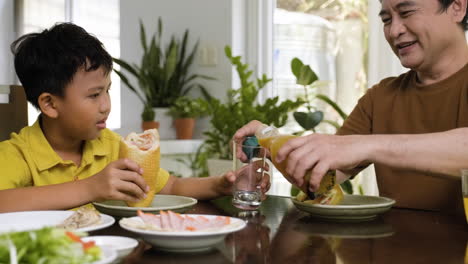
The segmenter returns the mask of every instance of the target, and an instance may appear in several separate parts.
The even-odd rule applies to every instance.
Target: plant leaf
[[[124,69],[126,70],[133,75],[138,78],[139,74],[138,75],[138,70],[126,62],[120,59],[116,58],[112,58],[112,60]]]
[[[147,49],[147,42],[145,29],[141,19],[139,20],[140,26],[140,38],[141,44],[143,48],[143,49],[146,53]]]
[[[293,74],[295,75],[296,79],[299,79],[301,69],[303,65],[302,61],[299,59],[295,57],[291,62],[291,69]]]
[[[331,106],[341,117],[344,121],[346,119],[348,115],[337,105],[337,103],[332,100],[327,96],[323,94],[319,94],[315,97],[325,102]]]
[[[330,120],[323,120],[322,122],[332,125],[334,127],[335,127],[336,130],[339,130],[341,126],[340,124],[334,121]]]
[[[318,78],[314,71],[311,69],[309,65],[303,65],[300,70],[299,77],[300,78],[297,78],[296,84],[305,85],[309,85],[318,80]]]
[[[310,130],[314,128],[316,126],[323,120],[323,116],[324,116],[322,111],[317,111],[313,112],[294,112],[293,115],[298,124],[306,130]]]
[[[353,190],[352,183],[351,184],[350,180],[347,180],[340,184],[340,185],[345,192],[349,194],[353,194]]]

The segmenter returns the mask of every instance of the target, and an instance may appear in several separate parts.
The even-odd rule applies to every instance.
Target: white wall
[[[10,50],[10,45],[14,40],[15,35],[14,32],[14,0],[0,0],[0,84],[14,84],[15,75],[14,74],[13,57]]]
[[[163,21],[163,35],[166,43],[173,33],[181,37],[187,27],[189,30],[191,47],[195,43],[196,39],[200,39],[200,48],[211,46],[217,53],[217,65],[211,66],[201,66],[196,62],[192,68],[194,72],[214,76],[218,80],[203,82],[213,96],[220,98],[225,98],[227,89],[231,87],[231,67],[224,55],[224,45],[232,45],[232,1],[206,0],[189,1],[183,0],[144,0],[136,1],[122,0],[120,8],[121,16],[121,59],[139,64],[142,53],[139,34],[139,18],[143,21],[148,35],[153,34],[156,30],[158,17],[161,16]],[[134,94],[125,87],[122,87],[121,99],[122,109],[122,129],[118,130],[120,134],[124,135],[131,131],[139,130],[141,122],[140,114],[143,108],[142,104]],[[201,133],[207,126],[207,120],[198,124],[195,133],[195,138],[201,138]]]

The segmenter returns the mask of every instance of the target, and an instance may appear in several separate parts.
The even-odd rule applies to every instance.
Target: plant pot
[[[174,126],[176,131],[176,138],[179,139],[192,139],[193,137],[193,133],[195,125],[195,119],[193,118],[178,118],[173,121]]]
[[[159,122],[155,121],[143,121],[142,124],[142,130],[144,131],[150,129],[159,129]]]
[[[172,124],[173,120],[172,121],[172,117],[167,114],[169,108],[157,107],[158,108],[153,108],[155,111],[156,115],[155,120],[159,122],[160,124],[159,132],[160,138],[161,139],[163,140],[174,139],[176,138],[176,135],[175,130]]]

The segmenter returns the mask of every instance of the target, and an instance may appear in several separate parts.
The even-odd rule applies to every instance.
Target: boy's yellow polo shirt
[[[100,135],[97,139],[86,141],[83,151],[81,164],[78,168],[73,161],[68,160],[64,161],[52,148],[41,130],[38,119],[33,126],[29,126],[22,129],[19,134],[12,133],[10,140],[0,142],[0,189],[7,189],[31,186],[40,186],[63,183],[92,176],[104,169],[109,163],[118,159],[120,136],[117,134],[107,129],[102,130]],[[156,191],[158,192],[164,187],[167,182],[169,175],[167,171],[160,169]]]

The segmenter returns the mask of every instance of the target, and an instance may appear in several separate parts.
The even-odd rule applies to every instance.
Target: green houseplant
[[[168,114],[175,119],[186,118],[197,118],[202,117],[208,114],[208,102],[200,98],[194,99],[186,96],[182,96],[177,98],[172,106],[169,107]]]
[[[198,40],[190,51],[188,49],[189,30],[186,30],[181,41],[173,35],[167,47],[163,48],[162,40],[163,26],[161,18],[159,18],[157,31],[148,42],[146,32],[143,24],[140,20],[140,39],[143,52],[140,64],[132,64],[117,58],[113,58],[114,62],[121,66],[122,70],[114,69],[123,82],[130,90],[134,92],[144,105],[144,109],[142,115],[142,120],[153,120],[155,116],[154,107],[170,107],[178,97],[186,95],[193,88],[198,87],[203,90],[205,89],[202,85],[196,82],[197,79],[207,79],[212,80],[213,78],[203,75],[191,73],[191,67],[193,64],[199,43]],[[132,84],[129,79],[129,76],[133,76],[136,80],[136,84]]]
[[[319,79],[315,72],[311,68],[309,65],[304,65],[302,61],[298,58],[294,58],[291,62],[291,68],[292,72],[296,78],[296,84],[302,85],[304,89],[304,94],[307,110],[307,112],[294,112],[293,115],[296,121],[303,129],[315,131],[315,127],[323,121],[333,126],[338,130],[341,126],[336,122],[328,119],[324,119],[324,115],[323,111],[316,109],[316,107],[312,105],[309,96],[308,88],[310,89],[314,88],[313,83]],[[347,118],[347,114],[341,109],[337,103],[324,94],[315,94],[312,99],[317,99],[322,101],[331,106],[339,115],[344,121]]]
[[[252,78],[253,71],[249,69],[249,65],[242,63],[240,56],[233,56],[230,47],[226,45],[225,50],[225,54],[237,71],[240,81],[240,87],[237,89],[229,89],[227,93],[227,101],[223,102],[206,94],[204,95],[208,98],[210,114],[211,118],[210,123],[210,129],[204,132],[206,138],[198,157],[202,159],[212,158],[223,159],[232,159],[232,155],[230,147],[230,139],[238,129],[250,121],[255,119],[267,124],[271,124],[280,127],[284,125],[288,117],[288,113],[294,110],[305,102],[300,99],[296,101],[287,100],[279,103],[279,97],[274,97],[266,99],[263,103],[258,102],[257,97],[259,93],[271,80],[265,74],[260,78]],[[207,172],[206,167],[202,169],[201,174],[206,176]],[[199,164],[204,162],[197,161]]]
[[[324,119],[324,113],[311,104],[311,100],[309,97],[308,89],[314,88],[313,83],[319,79],[316,73],[311,68],[309,65],[305,65],[300,59],[294,58],[291,62],[291,68],[292,72],[296,78],[296,84],[302,85],[304,89],[304,95],[306,103],[307,112],[294,112],[293,115],[297,123],[305,130],[311,130],[315,132],[315,127],[322,122],[330,124],[338,130],[340,128],[340,124],[332,120]],[[315,94],[312,99],[317,99],[322,101],[331,106],[339,115],[344,121],[347,117],[347,115],[339,106],[339,105],[325,94]],[[353,194],[352,183],[348,180],[341,184],[342,188],[348,193]],[[298,188],[293,191],[298,193]]]
[[[208,102],[200,98],[194,99],[185,96],[181,96],[175,100],[173,105],[169,109],[168,114],[173,117],[174,122],[174,126],[176,130],[176,139],[191,139],[193,136],[193,132],[195,125],[195,119],[204,116],[208,114]]]

